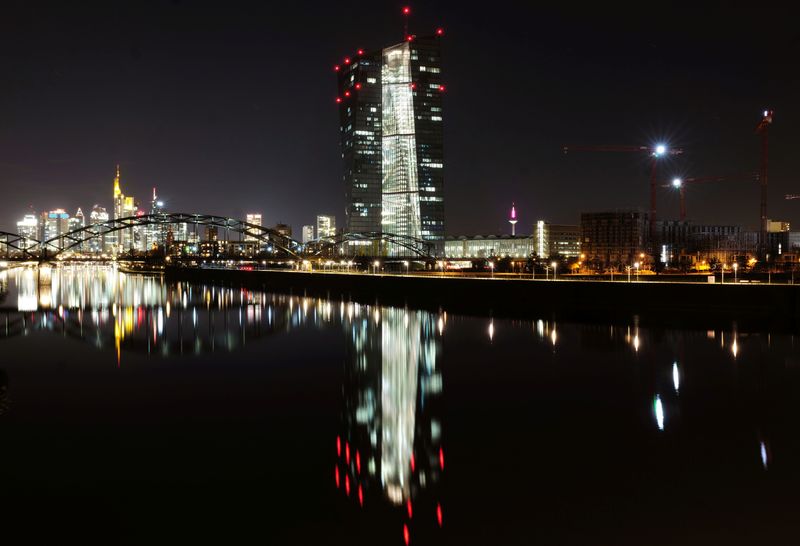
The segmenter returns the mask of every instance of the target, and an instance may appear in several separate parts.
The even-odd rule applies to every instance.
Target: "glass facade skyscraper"
[[[444,235],[442,96],[445,88],[441,80],[441,58],[440,35],[426,37],[409,36],[408,40],[373,53],[360,52],[337,67],[340,114],[340,130],[346,199],[346,232],[375,232],[411,237],[431,242],[435,253],[442,255]],[[384,245],[379,251],[391,255],[404,253],[403,249]]]

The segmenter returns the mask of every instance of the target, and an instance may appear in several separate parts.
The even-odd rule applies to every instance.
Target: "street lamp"
[[[724,274],[726,266],[727,265],[723,263],[721,267],[721,283],[725,284],[724,283]]]
[[[491,272],[491,276],[493,279],[493,273],[495,265],[493,261],[491,261],[490,260],[489,265]]]
[[[556,280],[557,262],[556,263],[555,261],[551,263],[551,265],[553,269],[554,275],[554,279],[552,280]]]
[[[734,272],[734,282],[735,284],[739,281],[737,281],[737,277],[738,263],[736,262],[732,265]]]
[[[638,278],[639,272],[640,262],[636,262],[635,261],[634,266],[636,270],[636,278],[637,282],[639,280]]]
[[[375,269],[375,274],[377,274],[378,269],[380,265],[380,262],[376,260],[376,261],[373,262],[373,265]]]
[[[404,261],[403,264],[404,264],[406,268],[406,272],[408,275],[409,269],[409,261]]]

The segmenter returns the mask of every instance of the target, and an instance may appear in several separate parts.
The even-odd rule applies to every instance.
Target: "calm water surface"
[[[3,536],[19,536],[31,543],[77,539],[82,543],[129,544],[216,542],[222,544],[797,544],[800,525],[800,354],[791,335],[720,330],[688,331],[638,328],[636,324],[561,324],[544,317],[518,322],[249,291],[227,287],[164,282],[160,277],[131,276],[106,268],[48,270],[15,270],[0,273],[0,470]]]

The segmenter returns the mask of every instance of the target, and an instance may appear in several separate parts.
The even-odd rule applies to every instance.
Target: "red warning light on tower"
[[[340,69],[339,65],[335,65],[334,68],[335,71],[339,71]]]
[[[404,8],[403,6],[402,13],[405,15],[410,15],[410,13],[411,11],[409,6],[405,6]]]
[[[446,89],[444,85],[439,85],[439,88],[438,88],[440,92],[444,92]]]
[[[362,86],[360,82],[355,84],[355,88],[356,90],[360,90]]]
[[[346,57],[344,60],[344,64],[350,64],[351,61],[349,57]]]
[[[362,49],[358,49],[357,52],[358,55],[362,55],[364,54],[364,50]]]
[[[437,28],[436,33],[437,36],[442,36],[444,33],[444,29],[442,28]]]

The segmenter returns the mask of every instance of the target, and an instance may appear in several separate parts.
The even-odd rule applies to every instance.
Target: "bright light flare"
[[[667,149],[666,145],[662,144],[658,144],[655,148],[655,154],[657,157],[666,154],[667,150]]]
[[[654,402],[654,411],[656,419],[657,425],[660,431],[664,431],[664,411],[662,402],[659,395],[656,395]]]
[[[680,178],[674,178],[672,182],[673,187],[675,188],[679,188],[682,186],[683,182]]]
[[[680,386],[680,375],[677,361],[673,363],[672,373],[673,383],[675,392],[678,393]]]

